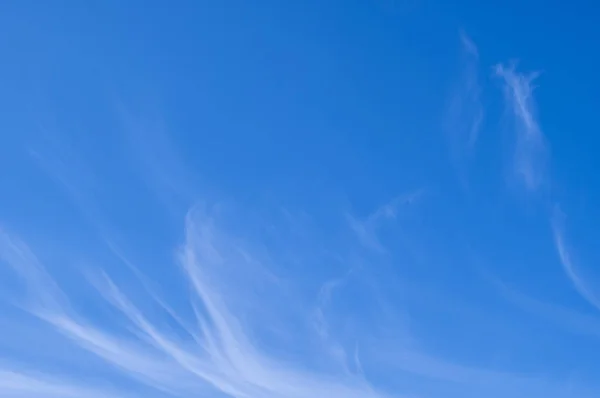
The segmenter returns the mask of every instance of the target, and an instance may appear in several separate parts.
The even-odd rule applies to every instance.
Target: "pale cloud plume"
[[[348,214],[346,215],[349,225],[362,245],[378,253],[385,253],[386,249],[380,241],[378,234],[379,230],[386,221],[393,221],[404,211],[410,211],[408,208],[417,202],[424,194],[426,190],[420,189],[404,194],[398,195],[390,201],[379,207],[365,218],[361,219]]]
[[[510,287],[496,276],[485,271],[483,276],[496,290],[502,297],[523,311],[536,316],[573,334],[586,337],[600,338],[600,319],[595,312],[588,313],[579,311],[564,305],[545,301],[534,297]],[[593,286],[577,264],[572,248],[568,242],[566,230],[566,216],[558,205],[554,205],[550,220],[553,242],[560,265],[568,281],[578,295],[594,309],[600,310],[600,298]]]
[[[566,242],[565,233],[565,216],[559,208],[555,207],[552,219],[552,227],[555,246],[562,266],[566,276],[580,296],[597,309],[600,310],[600,298],[590,286],[577,268],[575,264],[571,250]]]
[[[529,192],[537,191],[546,179],[546,166],[548,155],[547,143],[542,130],[537,119],[537,112],[535,100],[533,95],[535,87],[533,83],[538,76],[537,72],[526,74],[518,72],[514,64],[508,66],[500,64],[495,66],[495,75],[502,79],[506,103],[514,119],[515,145],[512,168],[517,177]]]
[[[473,152],[477,143],[484,118],[484,110],[481,98],[482,87],[479,76],[479,53],[476,45],[465,32],[461,31],[459,36],[461,45],[461,73],[446,107],[443,126],[449,140],[451,155],[457,164],[463,164]]]
[[[474,57],[477,59],[479,58],[479,53],[478,49],[476,45],[472,40],[466,33],[465,31],[461,30],[459,33],[461,43],[465,52]]]

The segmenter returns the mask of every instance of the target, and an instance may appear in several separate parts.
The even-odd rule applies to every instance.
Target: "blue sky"
[[[596,105],[598,58],[592,51],[599,35],[594,4],[575,1],[554,6],[538,1],[504,1],[501,7],[474,1],[455,2],[378,0],[316,1],[297,2],[187,1],[15,2],[0,4],[0,257],[0,396],[12,398],[204,397],[209,398],[328,398],[597,397],[600,393],[600,276],[596,226],[600,224],[600,192]]]

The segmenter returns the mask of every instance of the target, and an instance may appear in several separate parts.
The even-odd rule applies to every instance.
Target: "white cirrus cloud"
[[[565,229],[564,222],[565,216],[559,208],[555,207],[552,219],[552,228],[555,246],[562,266],[566,276],[580,296],[597,309],[600,310],[600,298],[590,286],[577,268],[573,259],[573,255],[567,243],[565,236]]]
[[[517,71],[515,64],[507,65],[497,64],[495,68],[495,74],[503,81],[503,89],[507,106],[513,117],[515,137],[515,146],[512,169],[525,188],[530,192],[535,191],[541,187],[545,181],[546,165],[548,157],[548,147],[537,117],[536,103],[533,95],[535,87],[533,83],[538,76],[537,72],[526,74]]]
[[[448,138],[451,154],[454,162],[460,165],[472,154],[477,144],[485,114],[482,102],[482,93],[483,89],[479,75],[479,54],[476,43],[462,30],[460,34],[461,52],[461,69],[460,76],[454,86],[445,108],[443,123],[443,128]]]

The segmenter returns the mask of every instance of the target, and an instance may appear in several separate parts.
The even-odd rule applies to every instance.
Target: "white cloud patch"
[[[548,155],[548,150],[545,138],[537,119],[536,106],[533,94],[535,86],[533,84],[539,73],[524,74],[517,71],[515,65],[504,66],[500,64],[495,67],[495,74],[502,79],[504,92],[507,105],[514,118],[514,128],[516,141],[512,169],[525,188],[530,192],[536,191],[545,181],[546,164]]]

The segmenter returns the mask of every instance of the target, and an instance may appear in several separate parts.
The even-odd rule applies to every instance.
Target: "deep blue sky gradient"
[[[276,398],[335,397],[589,397],[598,395],[600,316],[597,228],[600,218],[597,98],[600,62],[594,51],[600,32],[596,22],[600,9],[589,1],[561,3],[390,0],[308,1],[299,2],[185,1],[73,2],[8,1],[0,4],[0,260],[0,331],[0,395],[11,397],[195,396]],[[121,368],[68,330],[57,319],[91,326],[137,346],[173,371],[172,378],[154,385],[141,367]],[[108,277],[160,331],[219,377],[194,374],[116,304]],[[195,266],[207,285],[196,291],[192,283]],[[230,342],[216,314],[223,314],[234,336]],[[180,259],[185,249],[197,254],[195,261]],[[199,343],[185,328],[198,328]],[[218,348],[204,348],[212,335]],[[223,306],[211,313],[210,299]],[[201,330],[197,319],[204,320],[210,332]],[[523,170],[535,177],[535,185],[524,177]]]

